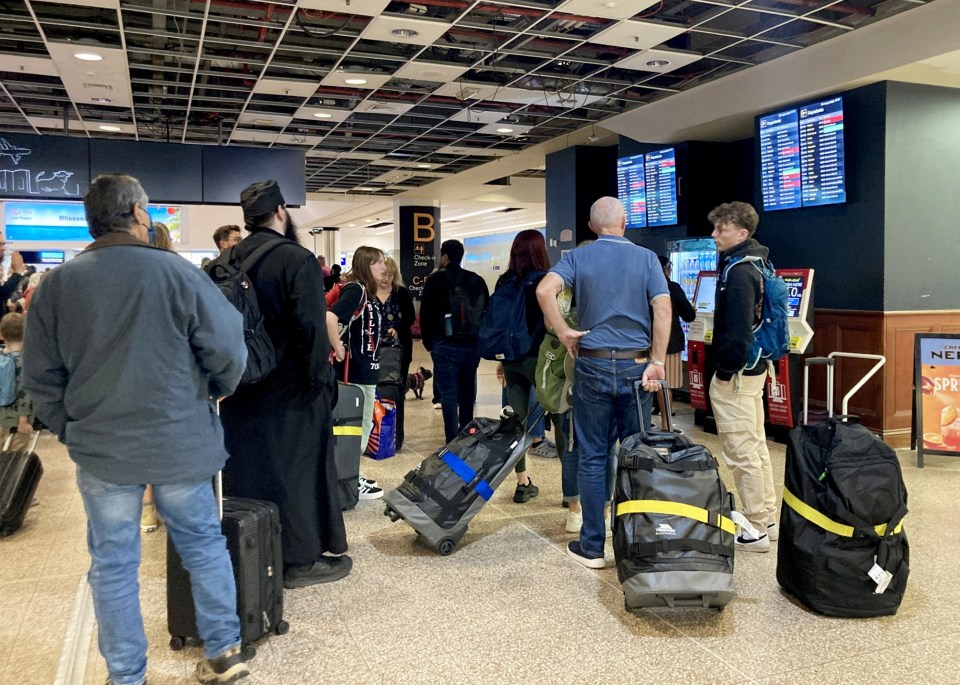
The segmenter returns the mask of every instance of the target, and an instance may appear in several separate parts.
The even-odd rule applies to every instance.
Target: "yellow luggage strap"
[[[785,487],[783,493],[783,502],[805,519],[827,531],[843,537],[854,537],[855,527],[836,522],[821,513],[798,498]],[[874,526],[874,530],[881,537],[885,536],[887,527],[886,523]],[[903,524],[902,519],[893,530],[893,534],[900,534]]]
[[[734,534],[736,529],[733,520],[720,514],[712,514],[708,510],[691,505],[675,502],[656,500],[631,500],[617,505],[616,516],[628,514],[657,514],[681,516],[687,518],[719,528],[726,532]]]
[[[333,436],[362,436],[362,426],[333,426]]]

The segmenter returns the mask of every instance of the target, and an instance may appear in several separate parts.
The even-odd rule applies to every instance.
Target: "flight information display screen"
[[[799,108],[799,125],[802,175],[802,206],[813,206],[845,202],[844,155],[844,122],[842,98],[838,96],[809,106]]]
[[[798,110],[793,109],[759,118],[759,131],[761,155],[761,185],[764,210],[770,210],[796,208],[801,206],[801,178],[800,145],[798,123]]]
[[[760,150],[761,189],[764,209],[770,211],[842,203],[846,201],[845,184],[844,121],[842,96],[836,96],[819,102],[759,117],[757,121]]]
[[[647,225],[651,227],[657,227],[677,224],[678,220],[675,149],[671,147],[663,150],[647,153],[645,163]]]
[[[646,184],[644,168],[644,154],[640,154],[618,159],[617,166],[618,196],[624,206],[626,217],[626,228],[643,228],[647,226],[647,205]]]

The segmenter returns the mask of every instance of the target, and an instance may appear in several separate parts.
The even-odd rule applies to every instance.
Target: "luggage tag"
[[[867,574],[877,585],[877,587],[874,591],[874,594],[882,594],[888,587],[893,577],[893,574],[885,570],[876,563],[876,555],[874,558],[874,564]]]

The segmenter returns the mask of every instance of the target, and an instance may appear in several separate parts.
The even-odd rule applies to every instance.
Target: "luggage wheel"
[[[286,634],[289,630],[289,623],[284,620],[280,620],[276,625],[274,629],[275,634],[280,635]]]
[[[174,651],[178,651],[182,650],[185,645],[185,639],[180,636],[172,636],[169,643],[170,648]]]
[[[384,515],[388,517],[392,522],[396,522],[401,518],[400,514],[387,504],[384,511]]]
[[[256,656],[257,652],[256,648],[251,645],[243,645],[241,651],[244,661],[251,660]]]
[[[453,540],[449,539],[445,539],[440,542],[438,546],[438,550],[441,555],[446,556],[451,554],[456,544]]]

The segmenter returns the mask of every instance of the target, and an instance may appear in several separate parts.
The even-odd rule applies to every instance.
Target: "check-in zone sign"
[[[419,300],[422,296],[424,285],[428,276],[434,271],[440,247],[440,207],[403,206],[399,208],[400,266],[404,280],[412,297]]]

